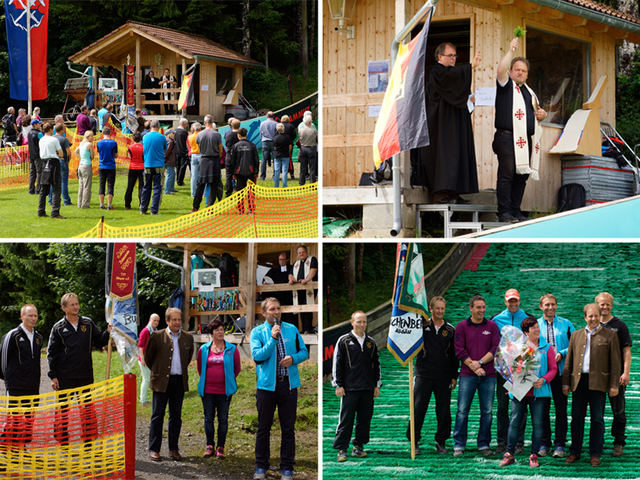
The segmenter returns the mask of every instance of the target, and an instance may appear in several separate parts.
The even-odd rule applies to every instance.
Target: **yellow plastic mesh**
[[[246,188],[203,210],[161,223],[128,227],[112,227],[101,221],[92,229],[75,238],[314,238],[318,236],[318,188],[317,183],[302,186],[276,189],[258,186],[250,181]]]
[[[44,478],[89,478],[93,479],[124,478],[125,467],[124,418],[124,377],[119,377],[87,386],[80,389],[54,392],[37,396],[17,397],[0,397],[0,424],[2,428],[0,447],[0,477],[29,479]]]

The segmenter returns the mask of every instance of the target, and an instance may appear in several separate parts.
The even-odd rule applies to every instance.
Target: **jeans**
[[[64,205],[72,205],[68,190],[69,170],[69,166],[68,161],[60,160],[61,182],[61,194]],[[52,200],[52,196],[53,190],[50,190],[49,195],[49,204],[51,205]]]
[[[228,418],[229,408],[232,396],[228,397],[224,394],[211,394],[205,393],[202,399],[204,411],[204,427],[207,445],[219,447],[224,447],[225,445],[228,428]],[[217,410],[218,420],[218,442],[214,444],[214,422]]]
[[[256,403],[258,414],[258,427],[256,435],[255,455],[257,468],[270,469],[270,434],[276,408],[277,406],[281,430],[280,470],[292,470],[295,462],[295,427],[298,393],[297,388],[290,390],[288,379],[276,382],[275,392],[258,389],[256,393]]]
[[[526,419],[527,404],[531,412],[532,422],[532,431],[531,454],[537,454],[540,449],[543,432],[543,418],[548,409],[550,402],[550,398],[546,397],[536,398],[532,396],[526,396],[519,402],[515,397],[511,399],[511,418],[508,433],[507,453],[515,454],[515,449],[518,442],[519,432],[524,419]]]
[[[279,188],[279,183],[280,175],[282,172],[282,180],[283,188],[287,188],[287,176],[289,164],[289,158],[274,158],[274,166],[273,175],[275,188]]]
[[[570,455],[580,456],[584,439],[584,433],[587,405],[589,404],[590,416],[590,427],[589,448],[590,456],[600,458],[603,450],[605,425],[604,427],[604,415],[607,393],[589,389],[589,374],[583,373],[576,389],[572,394],[571,433],[572,443],[570,449]]]
[[[317,169],[318,165],[317,154],[317,147],[305,147],[301,147],[298,159],[300,164],[300,168],[299,185],[301,186],[306,183],[306,176],[309,172],[309,182],[314,184],[317,180]]]
[[[263,140],[262,143],[262,156],[260,170],[260,180],[266,180],[266,174],[267,162],[271,162],[272,153],[274,152],[273,145],[273,140],[269,141]]]
[[[613,419],[611,431],[611,434],[614,438],[614,445],[626,446],[626,438],[625,431],[627,420],[625,410],[625,394],[626,386],[620,385],[618,395],[614,397],[609,397],[609,400],[613,415]]]
[[[151,416],[149,435],[149,451],[160,452],[162,440],[163,423],[167,402],[169,405],[168,442],[170,451],[179,450],[178,443],[182,423],[181,416],[182,407],[184,396],[184,388],[182,375],[170,375],[166,392],[158,392],[154,391],[153,395],[152,418]]]
[[[465,449],[467,441],[468,417],[471,404],[476,390],[478,391],[480,410],[480,420],[477,444],[479,450],[488,448],[491,438],[492,409],[495,391],[496,377],[474,377],[460,376],[458,383],[459,387],[458,396],[458,407],[453,436],[455,449]]]
[[[199,153],[195,153],[191,155],[191,175],[190,179],[191,193],[191,197],[195,197],[196,188],[197,188],[198,171],[200,162],[201,154]]]
[[[127,187],[124,198],[125,202],[125,206],[128,210],[131,206],[133,190],[135,186],[136,182],[138,182],[138,199],[140,203],[142,196],[142,192],[144,184],[144,170],[131,170],[131,168],[128,172],[128,182]]]
[[[492,147],[498,158],[498,163],[497,186],[496,190],[498,205],[498,215],[502,215],[508,213],[515,215],[522,214],[520,208],[529,174],[517,174],[516,169],[515,156],[513,140],[513,134],[508,132],[496,131]]]
[[[147,367],[142,365],[141,361],[137,361],[140,367],[142,378],[140,389],[140,403],[144,403],[148,401],[148,392],[150,381],[150,369]]]
[[[163,168],[151,168],[145,169],[145,173],[144,177],[145,179],[140,207],[141,213],[146,213],[151,199],[152,188],[153,190],[153,198],[151,206],[151,213],[154,214],[158,213],[160,205],[162,190],[162,174]]]
[[[555,431],[554,442],[552,445],[551,437],[550,402],[543,420],[543,434],[541,446],[551,447],[553,444],[556,447],[560,446],[564,448],[566,444],[568,427],[568,419],[567,415],[568,397],[562,393],[562,372],[559,371],[555,378],[551,381],[550,385],[552,393],[554,408]]]
[[[497,411],[496,415],[497,425],[497,441],[498,445],[507,445],[508,439],[508,433],[510,425],[510,398],[506,389],[504,388],[505,380],[501,375],[497,374],[496,377],[497,404]],[[517,444],[520,445],[524,445],[524,437],[526,425],[526,405],[525,407],[525,411],[522,417],[522,421],[520,426]]]
[[[414,379],[414,398],[415,440],[417,445],[421,439],[421,432],[432,394],[434,395],[436,406],[437,429],[435,435],[435,442],[443,445],[451,435],[451,410],[450,408],[452,391],[450,387],[451,383],[451,379],[433,379],[415,376]],[[408,425],[406,435],[410,441],[410,425]]]
[[[175,184],[175,167],[171,166],[166,166],[166,180],[164,190],[164,194],[168,194],[174,190]]]

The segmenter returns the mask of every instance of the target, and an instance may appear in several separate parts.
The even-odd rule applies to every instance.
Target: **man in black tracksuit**
[[[336,395],[341,397],[341,403],[338,427],[332,448],[339,449],[338,462],[347,461],[346,450],[349,444],[355,418],[355,432],[352,455],[359,458],[366,457],[363,447],[369,440],[370,426],[374,408],[374,398],[378,396],[381,385],[381,372],[377,346],[374,340],[365,333],[367,322],[366,315],[361,311],[357,311],[352,314],[351,323],[353,330],[339,338],[334,349],[332,376],[332,384],[336,389]]]
[[[416,454],[421,454],[418,445],[421,438],[421,431],[432,393],[435,397],[436,405],[437,430],[435,434],[436,452],[443,454],[449,453],[444,444],[451,435],[451,414],[450,407],[452,390],[456,387],[459,364],[454,345],[455,327],[444,320],[446,302],[443,297],[437,296],[431,299],[429,306],[432,317],[427,324],[423,323],[423,334],[424,344],[422,350],[416,355],[414,383],[414,407]],[[410,423],[407,427],[407,438],[411,440]]]
[[[28,142],[30,166],[29,177],[29,183],[28,194],[39,194],[40,188],[40,183],[43,166],[43,163],[40,157],[39,144],[39,138],[42,136],[41,127],[42,122],[38,119],[34,119],[31,124],[33,129],[27,135]]]
[[[66,293],[61,300],[61,306],[66,315],[54,325],[51,331],[48,348],[49,375],[53,391],[64,391],[70,389],[78,389],[93,383],[93,369],[91,352],[93,347],[100,348],[108,343],[111,325],[102,333],[91,319],[80,316],[78,298],[74,293]],[[87,443],[97,436],[97,428],[95,415],[91,406],[80,405],[80,413],[83,419],[82,426],[82,439]],[[69,441],[67,429],[67,421],[63,420],[53,433],[61,444],[66,445]],[[59,395],[59,402],[71,401],[71,395],[63,393]],[[63,407],[61,413],[63,417],[68,415],[68,407]],[[87,393],[90,389],[80,390],[80,395]]]
[[[38,319],[37,308],[31,304],[25,304],[21,310],[22,324],[7,333],[2,339],[0,345],[0,379],[4,379],[8,397],[21,397],[39,394],[40,378],[40,355],[43,342],[43,337],[34,329]],[[4,428],[2,435],[2,442],[21,445],[32,442],[33,417],[29,412],[22,415],[16,415]],[[38,406],[29,400],[23,402],[12,398],[8,404],[8,408],[22,406]]]
[[[240,191],[246,187],[248,180],[254,180],[259,170],[259,157],[257,147],[251,142],[246,139],[247,131],[245,128],[240,128],[237,133],[239,141],[233,145],[233,149],[230,156],[230,166],[233,173],[233,177],[236,181],[236,191]]]

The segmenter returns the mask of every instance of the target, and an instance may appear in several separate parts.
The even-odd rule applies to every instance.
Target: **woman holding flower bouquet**
[[[527,342],[515,351],[516,342],[512,342],[502,353],[502,364],[501,374],[512,376],[506,380],[516,383],[523,381],[528,376],[533,375],[537,377],[529,391],[519,400],[516,396],[512,396],[510,425],[509,426],[507,450],[499,466],[505,466],[515,463],[514,454],[520,426],[528,404],[531,413],[533,429],[529,465],[533,469],[539,467],[537,454],[540,448],[543,431],[543,417],[549,408],[550,399],[552,395],[549,384],[557,373],[557,365],[555,359],[555,351],[545,339],[540,337],[540,327],[535,318],[525,318],[521,324],[521,328],[527,338]],[[503,342],[499,347],[503,351]]]

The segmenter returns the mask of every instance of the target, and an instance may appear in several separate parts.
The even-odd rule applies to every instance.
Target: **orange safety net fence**
[[[135,375],[128,374],[123,376],[77,389],[72,389],[34,396],[14,397],[0,397],[0,477],[29,479],[44,478],[83,478],[100,479],[133,478],[135,469],[135,432],[136,384]]]
[[[9,147],[0,149],[0,190],[4,189],[25,187],[28,185],[29,171],[29,149],[27,145],[18,147]],[[115,163],[129,167],[129,160],[127,156],[127,150],[129,145],[133,143],[130,136],[124,134],[109,122],[112,129],[111,139],[115,140],[118,145],[118,150]],[[71,156],[69,159],[69,179],[77,179],[77,170],[79,165],[80,159],[74,152],[81,142],[83,138],[76,134],[76,129],[67,128],[65,134],[71,145]],[[95,144],[101,138],[98,133],[94,140],[94,157],[92,163],[93,175],[98,177],[98,171],[99,167],[98,156]]]
[[[203,210],[160,223],[128,227],[112,227],[101,220],[95,227],[76,238],[316,238],[318,234],[318,183],[279,189],[262,187],[249,182],[246,188]]]

